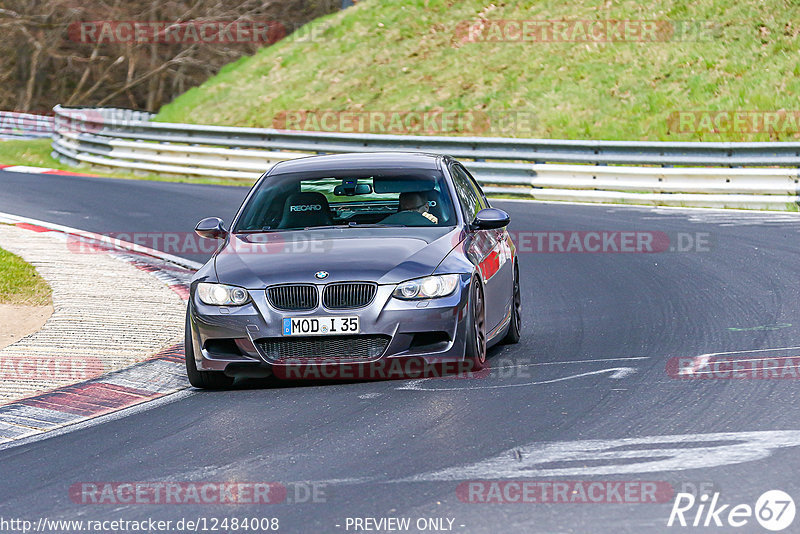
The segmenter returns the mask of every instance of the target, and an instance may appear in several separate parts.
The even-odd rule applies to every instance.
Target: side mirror
[[[200,221],[195,228],[195,231],[197,235],[203,238],[216,239],[223,239],[227,237],[228,232],[224,227],[224,223],[222,219],[215,217],[209,217]]]
[[[476,230],[486,230],[503,228],[510,223],[510,217],[505,211],[495,208],[486,208],[479,211],[471,225],[471,229]]]

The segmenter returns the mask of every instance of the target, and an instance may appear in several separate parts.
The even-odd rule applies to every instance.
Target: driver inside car
[[[421,192],[405,192],[400,194],[399,199],[399,207],[398,212],[387,217],[380,222],[387,224],[395,224],[411,226],[416,226],[433,225],[438,224],[438,218],[430,213],[428,202]]]

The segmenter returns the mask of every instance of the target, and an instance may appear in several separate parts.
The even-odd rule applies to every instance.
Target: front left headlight
[[[197,286],[197,294],[200,300],[207,305],[228,306],[240,306],[246,303],[251,299],[246,289],[238,287],[221,284],[200,282]]]
[[[456,274],[447,274],[443,275],[436,275],[407,281],[399,284],[393,293],[394,297],[402,300],[423,299],[437,298],[451,295],[455,291],[458,286],[460,275]]]

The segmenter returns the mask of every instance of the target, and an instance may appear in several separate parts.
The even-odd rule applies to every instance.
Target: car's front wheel
[[[229,377],[222,372],[208,371],[198,371],[194,357],[193,340],[188,309],[187,311],[185,330],[185,343],[184,347],[187,376],[191,385],[198,388],[209,389],[222,389],[228,387],[233,384],[235,378]]]
[[[470,291],[468,323],[465,352],[465,361],[468,362],[473,370],[479,370],[484,368],[486,362],[487,344],[485,325],[485,306],[483,290],[478,280],[476,279],[472,282]]]

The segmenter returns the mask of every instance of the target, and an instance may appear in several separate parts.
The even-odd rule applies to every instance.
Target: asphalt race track
[[[719,503],[754,505],[762,493],[776,488],[800,497],[800,400],[795,379],[681,379],[667,373],[668,360],[731,351],[733,357],[800,356],[800,217],[794,215],[497,201],[511,216],[515,232],[665,232],[675,250],[653,253],[536,253],[529,247],[520,253],[524,316],[522,343],[490,352],[491,373],[484,378],[369,382],[316,385],[250,381],[226,392],[195,392],[128,416],[0,451],[0,516],[21,518],[163,520],[236,517],[276,517],[282,532],[353,532],[352,518],[408,517],[452,519],[452,532],[606,532],[721,531],[712,527],[667,527],[673,499],[658,503],[471,503],[459,485],[472,479],[605,482],[653,481],[678,491],[701,487],[719,494]],[[189,232],[201,217],[216,215],[229,221],[247,190],[243,188],[9,173],[0,171],[0,211],[99,232]],[[70,486],[83,482],[144,482],[279,482],[289,487],[285,503],[265,505],[81,504],[70,498]],[[766,532],[753,518],[736,532]],[[318,489],[317,498],[304,498],[309,486]]]

